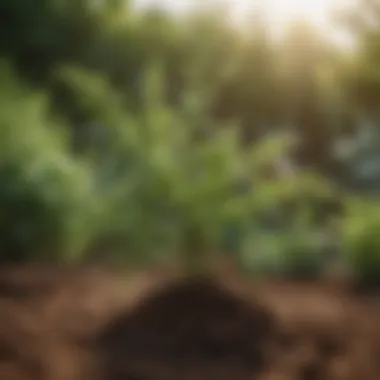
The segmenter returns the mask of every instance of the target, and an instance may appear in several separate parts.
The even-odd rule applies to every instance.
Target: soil
[[[55,268],[19,267],[0,270],[0,379],[9,380],[197,380],[380,380],[380,299],[378,295],[353,292],[350,284],[284,281],[249,281],[226,275],[221,278],[208,279],[178,280],[167,274],[150,271],[125,275],[101,268],[85,268],[73,270]]]
[[[276,327],[273,315],[263,307],[241,300],[226,288],[215,282],[207,279],[196,279],[173,282],[165,285],[138,304],[134,310],[121,315],[105,332],[99,339],[103,354],[107,359],[107,373],[110,379],[149,379],[153,378],[178,379],[187,375],[193,378],[209,378],[222,369],[223,378],[233,378],[238,373],[258,374],[264,369],[266,343],[275,340]],[[165,367],[165,375],[154,372],[157,367]]]

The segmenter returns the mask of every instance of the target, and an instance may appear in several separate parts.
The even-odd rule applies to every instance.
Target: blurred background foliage
[[[3,0],[0,4],[0,49],[2,60],[0,68],[0,221],[1,257],[3,261],[47,260],[65,262],[108,260],[132,266],[176,261],[189,270],[204,270],[218,259],[229,258],[249,272],[283,275],[320,275],[334,265],[350,270],[364,280],[378,281],[380,277],[380,205],[378,197],[380,174],[379,106],[380,100],[380,2],[376,0],[358,0],[356,6],[337,9],[335,27],[349,30],[355,42],[350,49],[335,43],[305,21],[291,23],[279,38],[273,38],[264,20],[257,17],[238,26],[230,22],[228,9],[199,8],[185,14],[175,14],[155,6],[138,11],[132,2],[124,0]]]

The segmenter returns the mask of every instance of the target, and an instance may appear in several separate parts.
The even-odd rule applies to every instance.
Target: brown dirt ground
[[[45,267],[10,267],[0,269],[0,380],[232,380],[380,380],[380,296],[357,295],[346,285],[319,283],[299,283],[288,281],[250,281],[224,276],[220,280],[176,281],[167,274],[151,271],[121,275],[115,271],[92,267],[73,270]]]

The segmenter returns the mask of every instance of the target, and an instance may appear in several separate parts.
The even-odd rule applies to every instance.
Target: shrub
[[[4,260],[20,260],[37,258],[44,259],[74,259],[81,250],[90,232],[92,203],[91,182],[90,171],[78,161],[74,161],[67,153],[65,146],[65,140],[58,126],[50,122],[47,117],[46,100],[40,95],[28,92],[20,85],[7,65],[2,65],[0,72],[2,87],[0,93],[0,237],[2,244],[2,254]]]
[[[369,200],[349,198],[346,203],[346,214],[342,226],[343,248],[345,257],[352,270],[358,277],[359,281],[370,284],[380,284],[380,236],[379,232],[380,228],[380,207],[378,203]]]

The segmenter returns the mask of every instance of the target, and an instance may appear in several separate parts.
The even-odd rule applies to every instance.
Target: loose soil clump
[[[277,331],[273,314],[257,303],[250,303],[239,298],[235,293],[213,280],[195,278],[170,283],[153,292],[131,311],[127,311],[109,326],[99,339],[108,380],[161,379],[236,379],[239,373],[239,379],[251,379],[265,368],[267,359],[268,343],[274,341]]]

